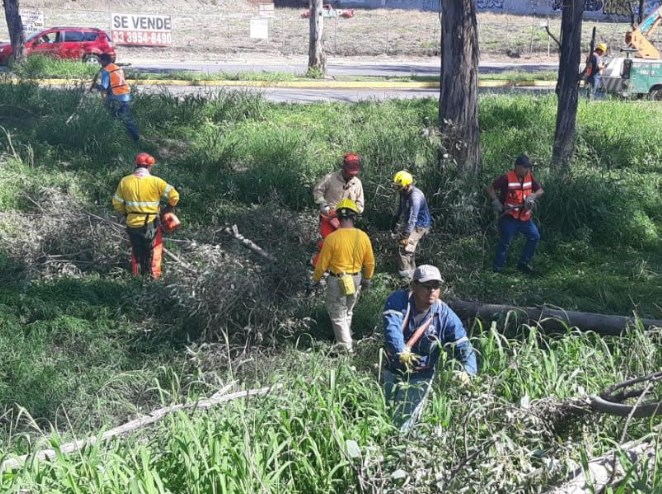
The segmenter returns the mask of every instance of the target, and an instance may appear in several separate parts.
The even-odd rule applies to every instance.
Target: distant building
[[[560,15],[562,0],[476,0],[478,10],[487,12],[545,16],[550,15]],[[370,8],[405,9],[432,11],[440,11],[440,0],[337,0],[334,4],[345,6]],[[588,17],[595,18],[609,17],[602,12],[606,0],[586,0],[585,11]],[[287,2],[289,7],[302,2],[307,5],[307,0],[276,0],[276,6],[283,6]],[[646,12],[660,4],[660,0],[647,0],[646,5]]]

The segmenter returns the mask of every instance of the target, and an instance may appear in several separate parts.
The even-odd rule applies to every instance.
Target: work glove
[[[457,370],[453,372],[454,378],[460,385],[465,386],[470,385],[471,383],[471,377],[467,372],[463,371],[457,371]]]
[[[320,207],[320,214],[325,215],[329,215],[330,211],[330,206],[327,204],[322,204]]]
[[[399,362],[404,365],[407,372],[412,372],[415,366],[420,362],[420,356],[411,352],[411,349],[405,345],[405,349],[401,352],[398,355]]]
[[[401,247],[406,248],[409,242],[409,236],[402,236],[399,241],[399,243]]]
[[[311,279],[308,283],[308,286],[306,291],[310,293],[316,294],[323,291],[326,286],[326,282],[323,277],[320,281],[315,281]]]
[[[534,195],[530,195],[526,197],[524,206],[527,211],[531,210],[534,206],[536,201],[536,196]]]
[[[362,279],[361,283],[360,284],[362,290],[366,291],[370,289],[371,285],[371,279]]]
[[[503,212],[504,208],[504,207],[500,200],[498,199],[493,199],[491,203],[494,211],[499,214]]]

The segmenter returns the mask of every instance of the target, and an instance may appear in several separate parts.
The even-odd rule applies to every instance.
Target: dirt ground
[[[174,0],[118,1],[112,4],[106,0],[43,0],[27,6],[41,8],[44,12],[46,26],[93,26],[108,30],[111,13],[151,13],[172,15],[172,46],[161,48],[140,47],[136,48],[118,47],[118,59],[151,59],[213,61],[236,59],[302,56],[307,55],[309,22],[301,16],[305,9],[276,8],[275,17],[269,20],[269,39],[251,39],[250,34],[251,19],[257,18],[257,6],[243,0],[194,0],[183,2]],[[329,57],[386,57],[390,59],[416,57],[435,57],[439,55],[440,35],[440,19],[438,13],[432,12],[379,9],[375,10],[355,9],[355,16],[349,19],[339,18],[325,19],[324,29],[325,51]],[[478,16],[481,57],[483,61],[512,61],[533,62],[556,61],[555,44],[541,27],[541,22],[549,22],[551,32],[559,36],[560,18],[481,13]],[[586,22],[584,26],[584,45],[588,48],[591,28],[597,24],[599,41],[606,41],[613,50],[621,49],[623,36],[629,25],[623,22]],[[0,39],[8,39],[5,23],[0,28]]]

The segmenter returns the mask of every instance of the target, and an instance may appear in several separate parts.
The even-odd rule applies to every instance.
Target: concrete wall
[[[563,0],[476,0],[478,11],[487,11],[497,13],[503,13],[527,15],[560,15],[560,7]],[[440,0],[337,0],[337,5],[371,8],[381,8],[435,11],[440,11]],[[606,16],[602,13],[605,0],[586,0],[585,18],[614,18],[611,16]],[[659,4],[661,0],[649,0],[647,10]]]

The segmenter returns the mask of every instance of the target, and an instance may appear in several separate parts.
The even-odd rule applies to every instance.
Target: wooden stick
[[[173,412],[186,409],[206,409],[229,401],[252,396],[262,396],[282,387],[281,383],[273,386],[225,394],[230,386],[224,388],[207,399],[192,403],[178,404],[158,409],[145,416],[139,418],[107,431],[96,437],[92,437],[82,440],[77,440],[64,444],[56,449],[43,450],[35,454],[28,454],[4,461],[0,466],[0,472],[20,468],[27,460],[54,460],[58,453],[68,454],[117,436],[121,436],[160,421],[167,415]]]
[[[625,477],[625,472],[618,459],[617,451],[622,451],[632,463],[643,463],[648,458],[648,466],[651,470],[655,466],[656,441],[657,435],[662,431],[661,427],[655,427],[653,432],[640,439],[620,445],[616,450],[589,461],[587,472],[580,468],[574,472],[571,479],[563,484],[546,492],[550,494],[587,494],[595,492],[602,492],[608,486],[617,484]]]
[[[224,231],[224,232],[238,240],[241,244],[248,248],[262,257],[272,262],[275,262],[275,258],[265,251],[260,247],[249,239],[245,238],[243,235],[239,234],[238,229],[236,225],[232,225],[232,227],[227,227],[218,231]]]
[[[164,247],[163,246],[163,251],[165,255],[176,262],[181,265],[185,268],[193,272],[196,272],[196,268],[186,262],[168,250]]]

